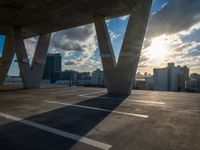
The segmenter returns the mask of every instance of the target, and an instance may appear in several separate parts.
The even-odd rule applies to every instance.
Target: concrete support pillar
[[[3,84],[7,75],[8,72],[14,56],[14,51],[12,47],[12,39],[11,35],[8,35],[5,40],[4,48],[3,50],[2,57],[0,59],[0,84]]]
[[[34,82],[32,84],[33,87],[39,87],[40,85],[41,80],[43,75],[46,61],[48,49],[50,40],[51,34],[42,34],[44,35],[40,35],[38,41],[34,56],[32,61],[31,70],[32,75],[31,77]]]
[[[132,89],[138,64],[139,59],[142,46],[147,23],[150,11],[152,0],[141,0],[133,9],[131,13],[130,12],[130,17],[124,39],[119,57],[117,65],[115,59],[113,50],[104,18],[100,16],[95,18],[95,25],[100,52],[104,71],[105,80],[107,88],[109,94],[118,94],[127,95],[131,94]]]
[[[45,65],[47,54],[51,34],[46,34],[40,35],[33,59],[32,65],[30,66],[27,53],[22,36],[21,37],[20,29],[15,27],[12,30],[13,45],[15,50],[19,67],[20,71],[20,75],[22,79],[22,81],[24,88],[35,88],[40,87],[40,84],[42,77]]]

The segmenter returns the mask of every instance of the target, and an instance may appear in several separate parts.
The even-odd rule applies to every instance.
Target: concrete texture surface
[[[104,76],[107,89],[109,94],[115,94],[128,95],[131,93],[134,81],[140,55],[143,43],[144,36],[149,15],[152,1],[148,0],[143,5],[139,5],[134,7],[134,11],[131,12],[126,31],[124,37],[121,49],[118,60],[118,62],[116,61],[111,41],[105,20],[102,16],[95,19],[95,23],[96,33],[99,45],[100,54],[102,62],[104,72]]]
[[[0,21],[1,19],[0,28],[0,34],[9,34],[11,26],[17,26],[22,28],[22,32],[23,37],[31,37],[39,34],[46,33],[54,32],[60,30],[74,27],[86,24],[92,23],[96,16],[102,16],[106,18],[110,18],[129,14],[135,5],[145,2],[150,0],[108,0],[110,1],[104,0],[61,0],[57,1],[53,0],[13,0],[9,1],[5,0],[0,0]]]
[[[15,49],[17,59],[20,72],[20,74],[24,88],[38,88],[40,87],[40,83],[42,78],[45,66],[48,48],[49,48],[49,44],[51,36],[51,34],[44,34],[40,35],[38,41],[32,61],[33,62],[29,62],[29,60],[25,44],[21,35],[20,30],[21,29],[15,28],[12,29],[13,45],[13,49]]]
[[[106,89],[102,88],[71,87],[51,86],[38,89],[31,89],[25,90],[20,87],[10,86],[0,86],[0,149],[5,150],[78,150],[96,150],[100,149],[125,150],[200,150],[200,94],[186,93],[161,92],[153,91],[134,91],[129,97],[121,97],[105,94]],[[70,135],[66,135],[66,133],[77,135],[79,139],[73,140]],[[70,138],[64,137],[64,134]],[[139,114],[142,116],[135,116]],[[20,118],[22,120],[16,120]]]

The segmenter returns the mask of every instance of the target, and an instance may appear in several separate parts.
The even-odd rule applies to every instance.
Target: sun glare
[[[163,39],[157,38],[153,39],[153,40],[149,49],[149,57],[153,59],[162,59],[166,57],[167,57],[167,56],[169,52],[168,52],[169,50],[167,46],[164,42]]]

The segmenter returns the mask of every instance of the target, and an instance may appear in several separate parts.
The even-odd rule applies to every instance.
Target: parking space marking
[[[164,105],[166,103],[164,102],[151,101],[139,100],[126,99],[125,102],[127,101],[132,102],[143,103],[156,104]]]
[[[71,139],[76,141],[81,142],[88,145],[105,150],[108,150],[113,146],[111,145],[94,140],[86,137],[84,137],[71,133],[60,130],[44,125],[34,122],[17,117],[1,112],[0,111],[0,116],[4,118],[16,121],[29,126],[43,130],[48,132],[53,133],[57,135]]]
[[[119,114],[131,116],[144,118],[148,118],[148,115],[139,114],[131,113],[124,112],[112,110],[106,109],[95,107],[88,106],[75,104],[66,103],[62,102],[50,101],[44,101],[47,103],[57,104],[66,106],[70,106],[82,108],[87,109],[95,110],[99,111],[108,112]]]
[[[92,92],[84,94],[78,95],[80,96],[84,96],[82,97],[94,94],[103,93],[106,91],[94,91],[96,92]]]
[[[70,95],[72,91],[72,93],[72,94],[76,94],[74,93],[73,92],[80,91],[87,91],[92,89],[87,88],[89,89],[85,88],[73,88],[71,89],[65,90],[53,92],[53,94],[59,94],[66,95],[64,94],[69,95]]]
[[[116,99],[114,100],[118,99],[116,100],[122,100],[122,98],[115,98],[103,96],[97,95],[99,96],[88,96],[93,94],[102,93],[106,91],[98,91],[100,92],[95,92],[84,94],[77,95],[81,97],[92,98],[105,99],[112,100]],[[125,102],[129,102],[144,103],[155,104],[164,105],[165,103],[166,102],[152,101],[139,100],[135,100],[128,98],[127,98],[123,101]]]
[[[51,92],[54,94],[60,94],[65,93],[72,92],[80,90],[85,90],[87,89],[77,88],[71,88],[73,89],[68,89],[60,91],[59,90],[55,92]]]

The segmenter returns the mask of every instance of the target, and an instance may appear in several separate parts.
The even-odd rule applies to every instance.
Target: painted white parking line
[[[112,100],[116,99],[114,100],[118,99],[116,100],[120,100],[123,98],[115,98],[103,96],[98,96],[100,95],[96,96],[88,96],[93,94],[102,93],[106,91],[101,91],[99,92],[94,92],[85,94],[77,95],[81,97],[92,98],[105,99]],[[126,98],[124,102],[129,102],[144,103],[155,104],[164,105],[165,103],[166,102],[152,101],[139,100],[135,100],[127,98]]]
[[[54,94],[59,94],[71,92],[82,90],[86,90],[87,89],[77,88],[71,88],[73,89],[68,89],[60,91],[59,90],[55,92],[51,92]]]
[[[54,104],[58,104],[66,106],[70,106],[82,108],[87,109],[96,110],[101,111],[114,113],[119,114],[133,116],[135,117],[148,118],[148,115],[137,114],[133,113],[122,112],[113,110],[106,109],[95,107],[88,106],[82,105],[73,104],[60,102],[52,101],[45,101],[45,102]]]
[[[94,91],[96,92],[92,92],[84,94],[78,95],[81,96],[86,96],[94,94],[103,93],[107,94],[104,92],[106,91]]]
[[[113,146],[111,145],[94,140],[74,134],[60,130],[47,126],[34,122],[20,118],[4,113],[0,112],[0,117],[1,117],[12,120],[19,122],[26,125],[40,129],[48,132],[53,133],[57,135],[59,135],[63,137],[64,137],[77,141],[87,144],[91,146],[105,150],[108,150]]]
[[[160,102],[154,101],[150,101],[138,100],[126,99],[125,102],[127,101],[132,102],[143,103],[156,104],[164,105],[166,103],[164,102]]]
[[[54,94],[59,94],[66,95],[75,94],[77,90],[78,91],[87,91],[92,89],[89,88],[73,88],[69,89],[60,91],[52,92]],[[96,93],[95,91],[94,93]],[[85,95],[84,93],[83,95]],[[73,92],[74,92],[74,93],[73,94]],[[81,93],[81,95],[82,95],[82,94]]]

